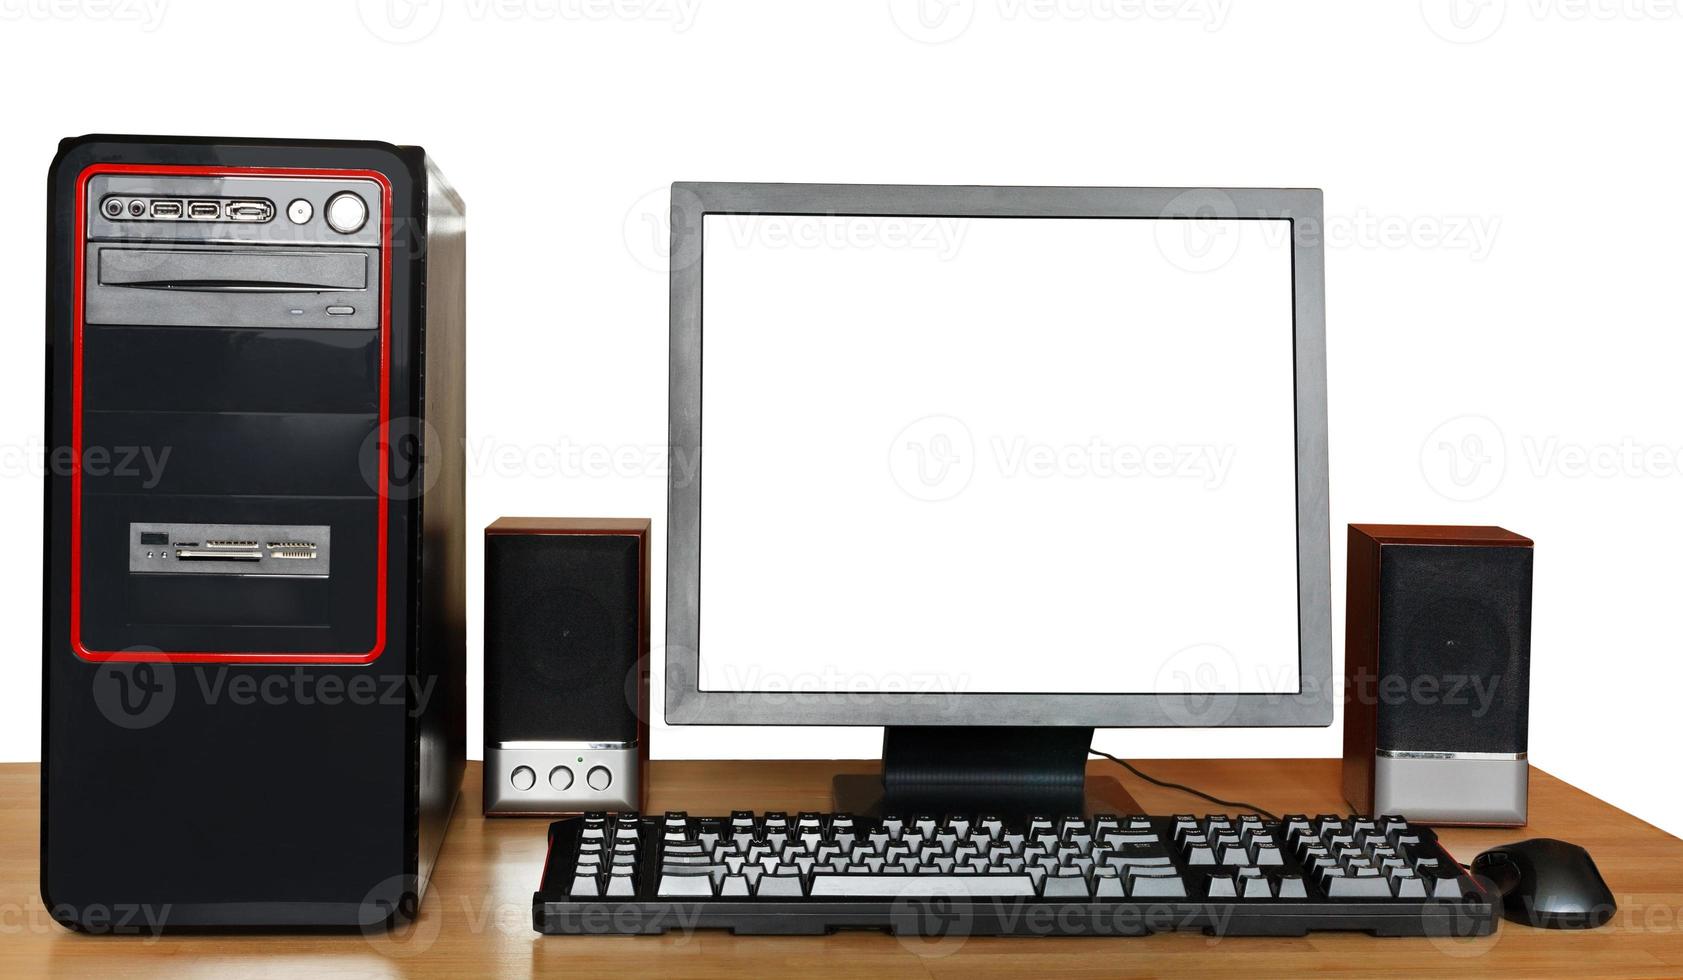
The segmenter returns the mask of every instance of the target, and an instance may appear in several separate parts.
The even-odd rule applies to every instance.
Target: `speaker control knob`
[[[571,788],[574,782],[574,773],[568,766],[557,766],[549,773],[549,781],[553,791],[564,792]]]
[[[587,782],[591,789],[598,791],[606,790],[612,783],[612,773],[606,768],[598,765],[589,770],[587,777]]]
[[[514,769],[511,774],[511,782],[515,789],[522,791],[530,790],[535,784],[536,778],[535,773],[530,767],[521,766]]]

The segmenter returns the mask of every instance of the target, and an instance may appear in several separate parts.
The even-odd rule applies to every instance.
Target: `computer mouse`
[[[1504,915],[1508,920],[1536,927],[1568,929],[1594,928],[1607,923],[1616,909],[1614,898],[1586,849],[1579,846],[1550,838],[1536,838],[1494,848],[1481,853],[1470,866],[1473,873],[1488,879],[1503,896]]]

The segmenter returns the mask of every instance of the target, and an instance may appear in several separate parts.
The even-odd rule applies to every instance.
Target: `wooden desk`
[[[1553,836],[1587,846],[1616,895],[1620,908],[1610,925],[1588,933],[1534,930],[1504,923],[1496,935],[1478,940],[1385,939],[1324,932],[1288,939],[1218,939],[1184,933],[1135,938],[972,939],[953,948],[875,933],[848,933],[819,938],[739,937],[707,932],[690,936],[573,938],[539,936],[531,929],[531,898],[544,856],[545,820],[481,819],[478,763],[471,763],[438,873],[416,924],[391,935],[187,936],[156,939],[79,936],[51,921],[38,896],[38,766],[0,765],[0,977],[49,974],[123,976],[571,976],[626,975],[738,977],[821,972],[852,976],[1009,977],[1029,975],[1340,976],[1683,976],[1683,842],[1540,771],[1532,774],[1532,826],[1519,831],[1445,830],[1441,835],[1452,853],[1465,862],[1487,846],[1523,837]],[[656,761],[649,810],[685,809],[698,814],[726,814],[731,808],[826,809],[832,772],[869,770],[871,763]],[[1340,812],[1337,760],[1142,762],[1153,775],[1183,781],[1230,799],[1248,799],[1282,812]],[[1209,806],[1123,775],[1122,781],[1151,813],[1204,812]],[[1095,762],[1094,771],[1114,771],[1109,763]]]

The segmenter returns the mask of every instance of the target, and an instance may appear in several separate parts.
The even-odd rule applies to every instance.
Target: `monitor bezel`
[[[1311,727],[1331,725],[1333,709],[1324,306],[1323,210],[1319,188],[1156,188],[675,182],[671,189],[669,409],[665,706],[668,725],[1052,725],[1106,727]],[[711,213],[837,216],[1164,218],[1284,219],[1291,222],[1295,367],[1299,691],[1234,694],[755,692],[701,690],[699,682],[699,649],[702,459],[702,220]],[[780,530],[767,528],[767,567],[775,563]]]

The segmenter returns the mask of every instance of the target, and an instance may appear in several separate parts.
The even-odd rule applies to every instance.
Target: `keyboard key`
[[[656,896],[668,898],[713,897],[715,893],[714,878],[708,871],[695,871],[686,869],[682,871],[663,872],[660,876]]]
[[[756,897],[800,897],[805,894],[802,876],[798,872],[788,871],[762,874],[755,892]]]
[[[1393,897],[1390,883],[1382,877],[1376,876],[1353,877],[1348,876],[1329,877],[1324,884],[1330,898],[1389,898]]]
[[[1183,881],[1177,876],[1150,873],[1157,869],[1130,869],[1127,878],[1127,895],[1132,898],[1186,898],[1187,894]]]
[[[895,898],[902,896],[997,897],[1034,897],[1038,893],[1029,874],[940,875],[906,876],[817,873],[813,875],[811,897],[850,897]]]

